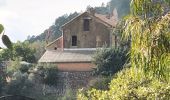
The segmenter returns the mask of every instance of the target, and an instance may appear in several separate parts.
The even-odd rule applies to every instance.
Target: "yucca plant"
[[[170,76],[170,13],[168,13],[169,4],[170,0],[132,0],[131,3],[131,14],[125,18],[125,23],[123,29],[123,38],[126,39],[131,39],[130,50],[129,55],[130,53],[130,59],[131,65],[134,69],[133,73],[137,75],[137,71],[134,70],[137,68],[141,69],[144,72],[146,76],[156,77],[160,79],[160,80],[164,80],[168,81]]]

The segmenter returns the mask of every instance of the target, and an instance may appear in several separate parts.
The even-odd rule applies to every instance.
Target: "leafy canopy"
[[[135,68],[139,68],[148,76],[158,77],[160,79],[169,80],[170,74],[169,72],[170,70],[170,27],[169,29],[170,23],[170,13],[166,13],[169,11],[169,7],[168,3],[163,0],[156,1],[152,0],[132,0],[131,3],[131,14],[125,18],[124,31],[123,37],[126,39],[132,38],[131,39],[130,58],[131,62],[131,66],[135,69]]]

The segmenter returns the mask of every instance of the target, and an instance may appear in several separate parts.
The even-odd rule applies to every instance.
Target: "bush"
[[[89,82],[89,89],[93,89],[91,88],[102,90],[108,90],[109,89],[108,85],[109,87],[109,83],[110,83],[112,78],[109,76],[110,77],[106,76],[108,77],[99,77],[94,79]]]
[[[1,95],[3,84],[3,78],[0,74],[0,93]]]
[[[21,67],[18,69],[23,73],[28,72],[28,70],[33,66],[25,64],[21,64]]]
[[[9,61],[9,63],[7,67],[7,74],[10,74],[11,75],[15,72],[19,71],[20,67],[21,69],[21,63],[20,65],[21,59],[20,58],[16,58],[15,61]]]
[[[124,64],[126,63],[127,59],[127,50],[126,50],[119,48],[105,48],[105,47],[101,49],[98,49],[93,58],[93,62],[96,66],[95,71],[94,70],[95,74],[108,75],[112,75],[122,69]]]
[[[77,96],[78,99],[83,100],[105,100],[156,100],[154,99],[161,100],[169,100],[170,98],[170,82],[160,81],[159,79],[151,77],[145,77],[145,75],[140,69],[136,69],[130,68],[131,69],[126,69],[118,73],[112,81],[111,81],[109,90],[108,91],[104,91],[100,90],[92,89],[83,93],[82,90],[79,90],[79,92]],[[139,74],[136,74],[137,73]]]
[[[76,100],[75,95],[73,91],[74,90],[68,89],[66,89],[66,91],[64,95],[61,99],[62,100]]]
[[[30,90],[33,86],[33,82],[32,84],[28,79],[28,74],[26,73],[21,73],[19,70],[18,72],[14,72],[13,76],[12,77],[11,82],[7,84],[5,89],[7,94],[18,95],[28,95],[30,92],[31,94]]]
[[[47,84],[48,85],[55,85],[53,86],[57,85],[57,83],[58,77],[57,79],[58,74],[58,70],[56,65],[49,64],[51,65],[47,65],[43,66],[42,71],[43,69],[43,74],[44,78],[43,79],[43,83]]]

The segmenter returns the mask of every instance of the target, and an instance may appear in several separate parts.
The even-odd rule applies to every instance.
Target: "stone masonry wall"
[[[67,89],[69,89],[73,91],[75,94],[77,90],[87,86],[90,80],[93,79],[92,72],[59,72],[58,76],[58,80],[57,84],[59,84],[55,87],[45,86],[44,89],[44,94],[55,94],[59,96],[61,96],[65,94]]]

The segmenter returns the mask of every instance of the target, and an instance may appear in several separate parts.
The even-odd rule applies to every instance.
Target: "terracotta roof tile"
[[[109,18],[107,18],[107,15],[104,15],[95,13],[95,16],[101,20],[111,25],[112,26],[116,26],[117,21],[116,20],[114,16],[112,16]]]

